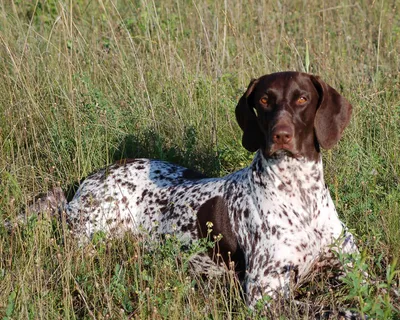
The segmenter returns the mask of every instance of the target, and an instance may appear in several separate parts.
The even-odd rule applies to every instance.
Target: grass
[[[341,217],[357,234],[363,253],[355,271],[350,271],[342,287],[326,286],[326,281],[316,279],[298,292],[303,301],[320,305],[353,307],[375,318],[400,319],[400,298],[390,293],[390,287],[399,286],[399,269],[396,262],[400,256],[400,63],[400,20],[397,3],[389,1],[329,2],[315,0],[270,2],[242,1],[119,0],[35,1],[0,1],[0,220],[13,219],[37,194],[59,184],[67,191],[91,172],[123,157],[148,157],[165,159],[214,175],[222,175],[247,165],[252,157],[241,145],[241,134],[234,117],[235,106],[250,79],[267,73],[285,70],[297,70],[318,74],[350,100],[354,108],[353,119],[338,147],[324,153],[326,179]],[[193,276],[187,270],[188,254],[173,238],[149,251],[146,240],[131,237],[106,243],[101,237],[88,247],[79,248],[63,223],[45,216],[18,227],[10,234],[0,223],[0,316],[4,319],[80,319],[85,318],[108,319],[212,319],[277,318],[302,319],[313,318],[313,313],[286,301],[274,303],[268,312],[247,310],[240,298],[239,289],[232,276],[204,281]],[[362,282],[358,271],[367,268],[372,278]]]

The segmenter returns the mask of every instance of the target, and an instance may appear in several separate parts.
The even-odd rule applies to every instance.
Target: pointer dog
[[[226,264],[233,263],[242,282],[248,304],[252,306],[264,295],[288,294],[291,275],[295,274],[295,280],[298,285],[333,244],[342,252],[348,253],[357,252],[353,237],[339,219],[324,179],[320,148],[330,149],[338,142],[351,117],[351,105],[336,91],[316,76],[294,72],[282,72],[263,76],[252,81],[236,107],[236,118],[243,132],[242,144],[248,151],[256,152],[252,165],[222,178],[207,178],[189,169],[158,160],[138,159],[121,161],[91,175],[83,182],[72,201],[66,207],[67,221],[71,224],[73,232],[79,238],[91,238],[96,231],[104,231],[110,236],[118,236],[128,231],[138,234],[144,232],[163,234],[173,233],[190,242],[207,236],[208,227],[212,226],[212,236],[223,235],[218,244],[220,256]],[[193,268],[207,273],[220,267],[214,254],[196,256],[192,262]]]

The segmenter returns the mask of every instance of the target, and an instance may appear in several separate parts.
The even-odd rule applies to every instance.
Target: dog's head
[[[337,143],[350,120],[352,108],[349,102],[334,89],[322,81],[319,77],[304,73],[292,72],[282,72],[266,75],[251,81],[245,93],[240,99],[236,109],[236,118],[243,132],[242,145],[251,152],[261,149],[266,158],[277,157],[283,154],[287,154],[294,157],[303,157],[314,160],[318,159],[319,147],[330,149]]]

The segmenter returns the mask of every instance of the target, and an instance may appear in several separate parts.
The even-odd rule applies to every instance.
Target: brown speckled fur
[[[249,150],[257,152],[251,166],[221,178],[208,178],[183,167],[157,160],[139,159],[122,161],[97,172],[84,181],[73,199],[66,207],[68,221],[77,237],[90,239],[96,231],[104,231],[111,236],[119,236],[125,232],[162,234],[175,233],[184,241],[190,242],[207,235],[207,222],[213,222],[212,235],[223,235],[218,247],[224,261],[234,260],[236,268],[245,290],[248,304],[252,306],[265,294],[288,293],[291,273],[295,274],[294,280],[298,285],[319,259],[335,244],[337,249],[346,252],[358,252],[352,236],[339,219],[324,180],[320,147],[330,148],[339,140],[350,119],[351,106],[343,97],[317,77],[303,73],[283,72],[264,76],[252,81],[236,108],[236,116],[243,133],[243,146]],[[200,256],[193,258],[194,268],[207,273],[222,269],[214,263],[211,251],[209,256]]]

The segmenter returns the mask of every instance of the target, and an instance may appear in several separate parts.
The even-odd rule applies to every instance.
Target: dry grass
[[[397,1],[322,2],[318,1],[162,1],[87,0],[71,1],[46,0],[22,1],[0,1],[0,219],[12,219],[37,194],[59,184],[66,190],[94,170],[125,156],[162,158],[218,176],[246,165],[252,157],[240,145],[241,133],[234,119],[236,102],[251,78],[281,70],[295,70],[315,73],[348,97],[354,107],[354,116],[343,140],[334,150],[324,153],[326,178],[341,216],[362,241],[365,261],[372,276],[382,286],[398,286],[399,276],[392,269],[400,254],[400,93],[400,20]],[[0,225],[0,315],[6,319],[48,318],[177,319],[243,319],[250,314],[241,301],[237,286],[231,278],[205,283],[190,277],[186,269],[187,254],[173,241],[148,252],[141,241],[128,238],[108,244],[101,242],[84,249],[76,247],[61,223],[44,218],[19,227],[9,234]],[[302,294],[303,300],[331,306],[354,306],[379,319],[399,318],[400,299],[378,288],[377,283],[360,284],[358,272],[349,273],[348,285],[338,288],[324,285],[325,281],[315,281],[304,289],[313,295]],[[285,301],[272,308],[267,318],[283,317],[308,319],[313,316],[290,302]],[[360,268],[364,268],[364,261],[359,261]]]

